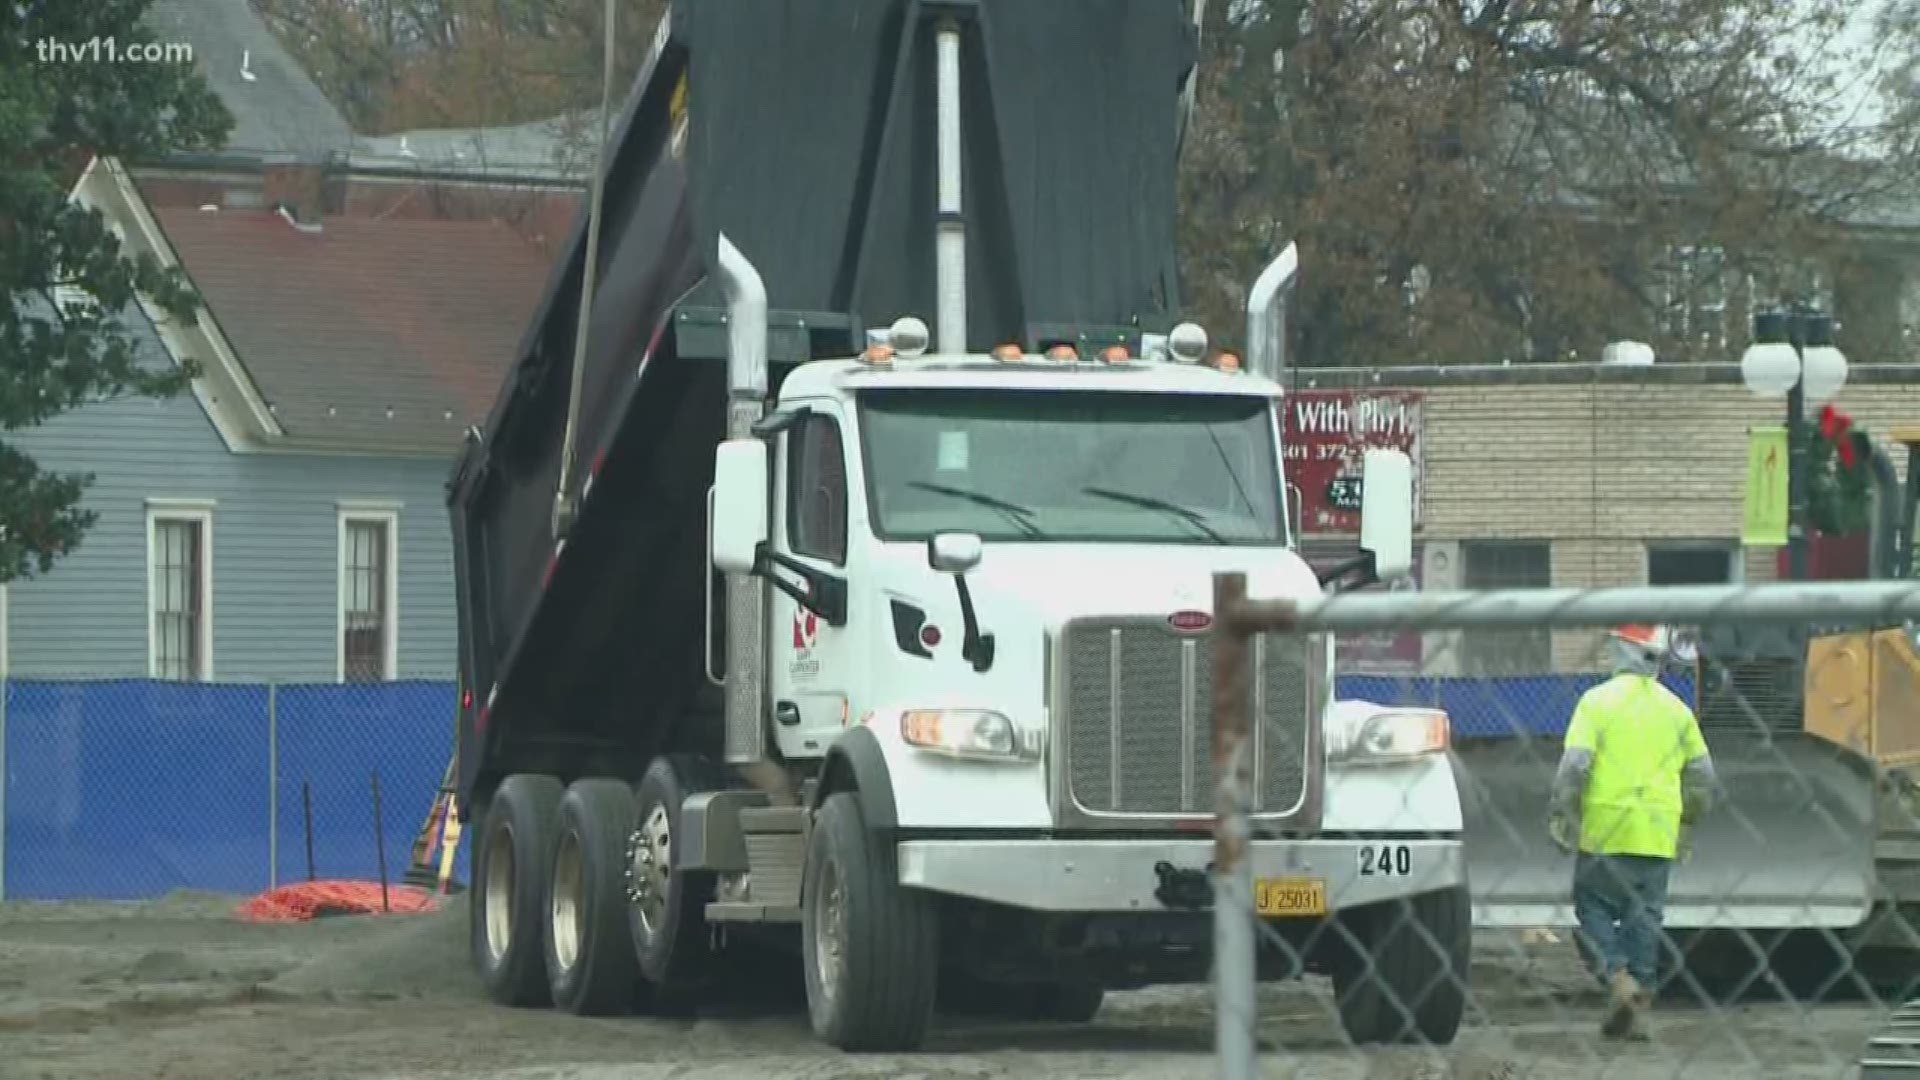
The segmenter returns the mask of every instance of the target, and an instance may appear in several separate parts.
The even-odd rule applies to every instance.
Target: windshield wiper
[[[1030,508],[971,490],[916,480],[906,481],[906,486],[965,500],[1000,512],[1029,538],[1039,538],[1043,533],[1033,522],[1034,511]]]
[[[1200,512],[1189,507],[1158,498],[1099,487],[1088,486],[1080,489],[1084,493],[1149,509],[1156,509],[1177,516],[1191,525],[1216,543],[1226,543],[1225,538],[1207,523]]]

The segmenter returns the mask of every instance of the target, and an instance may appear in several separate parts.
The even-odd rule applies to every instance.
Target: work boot
[[[1641,1026],[1641,1016],[1650,1005],[1651,996],[1625,969],[1615,973],[1610,982],[1610,994],[1607,1014],[1601,1026],[1602,1037],[1613,1040],[1642,1041],[1647,1037]]]

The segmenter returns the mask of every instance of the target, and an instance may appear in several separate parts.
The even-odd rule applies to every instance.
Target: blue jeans
[[[1602,977],[1610,980],[1619,970],[1626,969],[1644,988],[1653,989],[1657,973],[1662,925],[1672,861],[1664,858],[1629,855],[1594,855],[1583,852],[1577,856],[1572,897],[1579,929]]]

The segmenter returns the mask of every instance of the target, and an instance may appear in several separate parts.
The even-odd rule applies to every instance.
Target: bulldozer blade
[[[1722,791],[1712,812],[1691,830],[1691,859],[1674,867],[1664,921],[1669,929],[1856,927],[1868,917],[1874,900],[1874,784],[1862,761],[1831,745],[1798,733],[1770,736],[1715,731],[1707,733]],[[1454,753],[1461,794],[1476,927],[1572,926],[1571,887],[1574,858],[1552,843],[1546,825],[1549,795],[1560,752],[1558,739],[1520,739],[1460,745]]]

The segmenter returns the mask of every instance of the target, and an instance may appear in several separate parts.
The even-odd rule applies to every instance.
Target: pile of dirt
[[[263,989],[273,994],[334,1000],[472,999],[482,992],[469,967],[467,956],[468,913],[466,897],[462,895],[446,899],[438,911],[415,915],[341,917],[324,921],[341,939],[323,952],[263,984]]]

